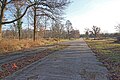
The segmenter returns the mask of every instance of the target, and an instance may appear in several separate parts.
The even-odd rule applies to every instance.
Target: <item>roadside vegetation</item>
[[[3,39],[0,43],[0,55],[5,55],[9,54],[14,51],[23,50],[25,49],[38,47],[42,46],[53,45],[59,43],[57,42],[66,41],[69,39],[62,39],[58,40],[60,39],[57,39],[53,38],[55,39],[49,38],[51,39],[41,39],[34,41],[31,39],[25,39],[21,40],[15,39]]]
[[[110,74],[109,75],[111,79],[112,80],[120,80],[120,43],[117,43],[115,39],[108,39],[96,40],[91,39],[87,40],[84,41],[86,41],[88,45],[96,55],[99,60],[106,66],[109,71]]]
[[[54,0],[50,1],[44,0],[1,0],[0,3],[0,42],[0,54],[4,54],[10,52],[21,50],[28,48],[39,46],[43,46],[51,44],[54,44],[64,39],[64,40],[74,38],[78,38],[80,37],[79,30],[75,30],[72,25],[72,24],[68,19],[65,24],[63,21],[64,21],[63,15],[65,10],[69,5],[72,2],[69,0]]]
[[[71,22],[68,19],[64,25],[64,21],[63,23],[64,18],[63,15],[65,10],[71,2],[70,0],[25,0],[0,0],[0,52],[1,62],[3,59],[3,63],[0,63],[0,79],[1,79],[12,74],[18,70],[23,68],[30,64],[43,58],[51,53],[52,53],[55,51],[57,51],[66,47],[70,45],[65,45],[57,44],[60,42],[72,39],[76,39],[80,37],[80,35],[79,30],[74,29]],[[48,45],[51,45],[52,48],[47,49],[46,47],[44,51],[34,52],[34,54],[30,53],[28,57],[28,55],[23,55],[25,56],[15,58],[15,57],[11,60],[4,62],[3,58],[6,58],[6,56],[12,56],[17,55],[17,51],[21,50],[20,51],[22,52],[20,55],[25,53],[21,51],[28,49],[32,52],[32,48],[35,49],[41,46],[46,46],[48,47]]]

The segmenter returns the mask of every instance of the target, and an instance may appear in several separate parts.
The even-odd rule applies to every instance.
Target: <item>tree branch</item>
[[[56,21],[56,18],[48,14],[44,13],[45,14],[39,14],[36,16],[46,16],[50,18],[55,21]]]
[[[22,18],[26,13],[28,9],[29,8],[34,5],[35,5],[37,4],[32,4],[28,6],[27,6],[24,12],[20,17],[16,19],[11,21],[3,22],[0,24],[7,24],[12,23]]]
[[[11,0],[10,1],[5,4],[8,4],[12,2],[12,0]]]
[[[50,4],[42,2],[40,2],[36,3],[38,2],[34,3],[30,5],[27,6],[24,12],[20,17],[16,19],[11,21],[3,22],[0,24],[4,25],[2,24],[7,24],[12,23],[22,18],[26,13],[28,9],[29,8],[35,5],[41,5],[46,6],[50,8],[52,11],[52,8],[58,7],[57,8],[61,6],[61,8],[64,4],[65,6],[65,3],[61,4],[57,3],[59,4],[55,3],[56,5],[51,4],[53,3]],[[47,14],[43,14],[53,19],[54,20],[56,19]],[[13,0],[9,1],[10,2]]]

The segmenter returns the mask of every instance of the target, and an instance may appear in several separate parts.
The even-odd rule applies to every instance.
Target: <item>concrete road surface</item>
[[[14,74],[5,78],[4,80],[110,80],[107,77],[108,72],[106,68],[107,67],[104,67],[102,63],[99,62],[96,58],[95,54],[92,52],[83,39],[79,39],[81,40],[76,40],[68,42],[64,42],[64,44],[69,44],[71,45],[67,48],[63,50],[55,52],[56,53],[51,54],[48,56],[28,66],[23,69],[18,71]]]

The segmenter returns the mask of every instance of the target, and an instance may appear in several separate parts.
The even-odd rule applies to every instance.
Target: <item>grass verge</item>
[[[102,62],[103,62],[103,63],[107,68],[108,69],[110,74],[109,75],[111,80],[120,80],[120,44],[119,43],[115,43],[114,40],[106,39],[108,40],[84,40],[86,41],[88,45],[96,55],[98,59]]]

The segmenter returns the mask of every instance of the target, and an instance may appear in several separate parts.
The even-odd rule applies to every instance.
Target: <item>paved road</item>
[[[84,41],[85,40],[81,39],[79,40],[63,43],[65,44],[69,44],[71,45],[67,48],[63,50],[55,52],[56,53],[51,54],[43,59],[36,62],[19,71],[12,75],[4,79],[5,80],[108,80],[107,77],[107,72],[108,72],[106,68],[97,60],[93,52],[92,52]]]
[[[8,62],[13,61],[19,58],[28,56],[33,55],[45,50],[50,48],[54,48],[56,46],[54,45],[49,45],[51,46],[40,47],[28,49],[23,50],[14,52],[10,53],[12,54],[7,55],[3,55],[3,57],[1,54],[0,59],[0,65],[1,65]]]

